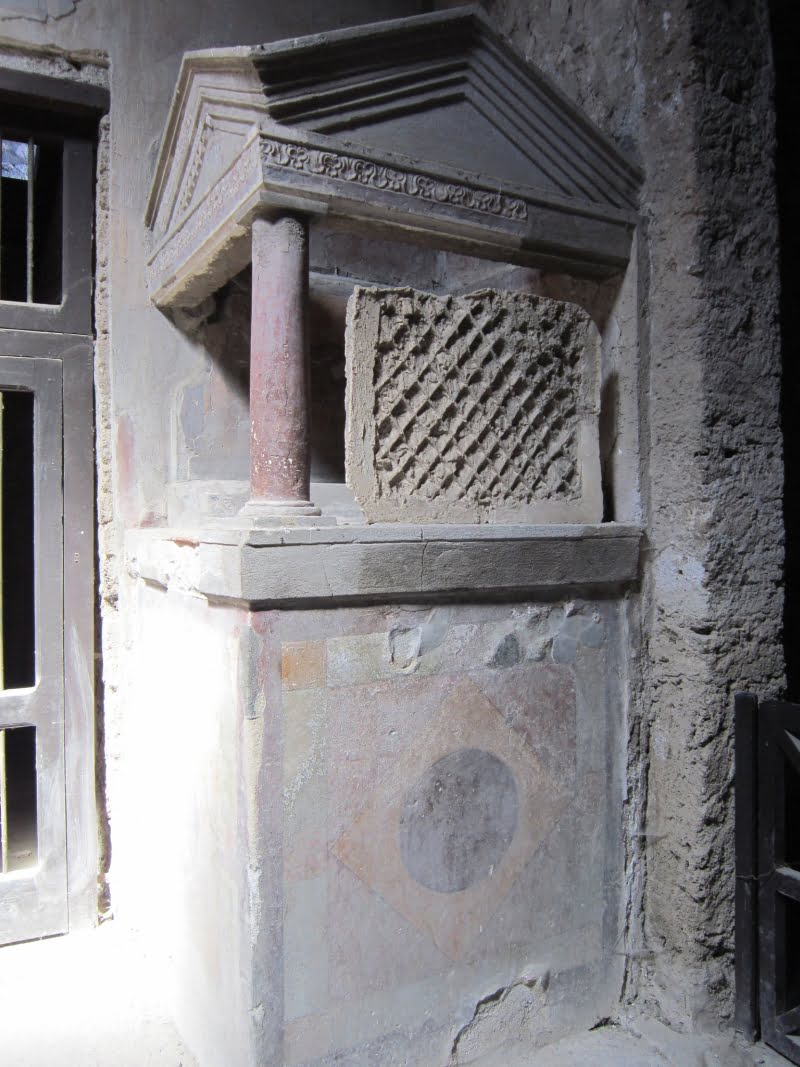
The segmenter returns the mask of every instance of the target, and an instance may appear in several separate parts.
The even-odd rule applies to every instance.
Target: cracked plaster
[[[28,19],[39,22],[56,21],[73,14],[80,0],[5,0],[0,6],[0,24],[18,19]]]

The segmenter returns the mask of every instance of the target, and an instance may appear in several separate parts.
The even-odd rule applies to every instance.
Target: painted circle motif
[[[463,748],[438,759],[408,791],[400,818],[400,851],[406,868],[413,879],[426,888],[443,893],[452,893],[464,890],[488,877],[506,853],[515,832],[519,810],[517,787],[512,772],[504,762],[490,752],[474,748]]]

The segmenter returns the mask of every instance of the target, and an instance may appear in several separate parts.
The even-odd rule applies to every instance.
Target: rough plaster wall
[[[643,621],[646,637],[640,716],[631,722],[630,787],[643,784],[632,819],[630,892],[644,884],[645,922],[633,897],[628,945],[643,962],[626,987],[672,1022],[713,1026],[729,1017],[732,1004],[732,692],[742,686],[773,695],[784,683],[780,640],[782,544],[776,248],[772,167],[771,73],[766,3],[669,0],[658,5],[634,1],[487,0],[486,8],[515,43],[644,166],[641,284],[643,464],[647,529],[651,547],[644,587]]]
[[[645,912],[651,945],[659,954],[645,976],[653,979],[653,997],[668,1017],[690,1016],[698,1025],[713,1025],[730,1014],[732,999],[733,899],[732,693],[743,686],[771,696],[784,684],[781,639],[783,542],[777,310],[777,237],[772,165],[774,132],[769,103],[772,85],[766,4],[706,2],[673,14],[673,91],[649,92],[642,138],[645,156],[675,159],[654,178],[647,208],[650,242],[651,449],[664,459],[650,468],[653,562],[648,703],[653,702],[650,785],[651,825],[668,836],[651,851]],[[662,54],[663,21],[650,9],[642,20],[643,63],[653,73]],[[689,157],[693,173],[688,184],[680,183],[679,159]],[[682,392],[693,408],[669,408],[663,401]]]

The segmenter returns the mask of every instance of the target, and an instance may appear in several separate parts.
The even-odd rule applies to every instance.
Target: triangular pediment
[[[450,250],[538,268],[602,276],[623,270],[629,259],[640,180],[638,168],[545,77],[494,33],[484,15],[472,6],[263,45],[186,53],[163,135],[146,214],[151,243],[147,270],[152,299],[162,307],[196,304],[248,264],[252,219],[279,210],[332,221],[360,232],[380,232]]]
[[[148,225],[163,233],[197,202],[233,161],[252,132],[262,126],[320,134],[378,158],[394,152],[432,169],[444,168],[489,179],[495,187],[530,189],[550,198],[582,202],[624,212],[635,210],[639,175],[634,165],[551,83],[495,35],[480,10],[470,7],[264,45],[186,54],[164,136],[148,212]]]

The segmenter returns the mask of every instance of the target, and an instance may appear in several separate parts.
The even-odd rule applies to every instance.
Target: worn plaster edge
[[[622,605],[615,639],[619,645],[618,660],[625,664],[625,675],[619,686],[622,702],[622,734],[626,739],[622,773],[623,882],[621,927],[623,939],[623,970],[620,987],[619,1009],[630,1010],[636,1002],[643,969],[653,957],[654,951],[646,936],[645,911],[649,850],[652,840],[647,824],[650,735],[651,721],[644,703],[646,666],[643,649],[642,618],[642,593],[637,591],[625,597]]]
[[[5,69],[31,71],[31,61],[39,62],[36,72],[75,82],[93,84],[105,88],[109,87],[110,58],[104,51],[88,49],[68,49],[51,44],[28,42],[0,34],[0,58]],[[7,20],[0,17],[0,23]]]
[[[377,491],[377,480],[374,466],[367,462],[367,457],[375,454],[376,423],[374,419],[365,414],[372,413],[374,369],[376,350],[373,344],[367,350],[365,373],[356,374],[358,356],[359,322],[366,323],[361,334],[371,338],[378,337],[380,311],[366,294],[374,291],[373,287],[356,286],[347,302],[345,332],[345,407],[346,417],[345,440],[345,467],[346,483],[358,502],[373,498]]]
[[[455,1012],[448,1034],[448,1049],[443,1067],[499,1067],[508,1063],[521,1067],[522,1063],[538,1063],[539,1053],[546,1061],[548,1048],[565,1039],[610,1025],[620,1025],[608,979],[608,957],[593,957],[578,964],[562,963],[554,958],[516,967],[493,983],[482,980],[483,993],[477,999],[473,996]],[[526,1059],[519,1058],[523,1049]]]
[[[452,1040],[448,1067],[460,1067],[458,1065],[474,1061],[471,1055],[467,1061],[462,1059],[460,1054],[462,1046],[482,1020],[503,1004],[516,989],[522,988],[533,991],[537,989],[543,995],[547,995],[550,979],[550,970],[545,964],[534,967],[528,967],[516,978],[479,998],[473,1007],[471,1016],[457,1028]]]
[[[623,719],[624,753],[622,814],[623,848],[622,938],[623,970],[619,992],[619,1012],[631,1012],[641,1007],[642,994],[654,956],[647,934],[650,843],[647,836],[650,777],[651,736],[655,715],[651,681],[652,665],[648,626],[655,608],[652,559],[651,533],[648,529],[648,542],[642,553],[639,584],[635,594],[626,598],[617,635],[621,658],[627,653]],[[637,510],[643,517],[652,516],[654,507],[651,462],[652,449],[651,426],[652,419],[650,381],[652,350],[650,303],[652,282],[650,236],[646,226],[633,237],[631,262],[633,290],[631,296],[636,338],[635,384],[638,419],[638,465],[635,478],[641,494]]]
[[[114,419],[112,407],[110,313],[110,211],[111,119],[106,114],[99,122],[96,169],[95,232],[96,243],[94,376],[97,554],[96,558],[95,705],[95,783],[98,823],[98,909],[101,917],[111,915],[111,798],[114,792],[108,769],[115,764],[115,755],[109,741],[121,716],[120,658],[122,623],[119,607],[119,561],[122,555],[122,529],[114,507],[114,464],[113,459]]]

